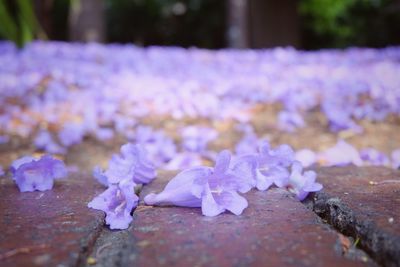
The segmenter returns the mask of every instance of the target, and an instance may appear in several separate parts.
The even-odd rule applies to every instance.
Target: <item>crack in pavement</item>
[[[377,227],[373,221],[360,219],[355,212],[351,209],[337,197],[333,197],[323,192],[317,192],[304,203],[309,206],[310,206],[315,213],[337,230],[345,235],[353,237],[355,239],[359,239],[359,247],[367,253],[370,257],[383,266],[394,267],[400,266],[400,236],[394,236]]]

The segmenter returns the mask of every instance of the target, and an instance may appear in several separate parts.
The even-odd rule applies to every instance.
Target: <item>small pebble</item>
[[[87,264],[92,265],[96,264],[97,263],[96,259],[92,257],[88,257],[87,260]]]

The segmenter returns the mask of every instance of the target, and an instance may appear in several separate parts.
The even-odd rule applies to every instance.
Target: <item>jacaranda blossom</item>
[[[211,141],[213,141],[218,135],[217,131],[211,128],[204,127],[188,126],[181,131],[182,139],[183,137],[182,145],[185,151],[196,152],[200,153],[204,152],[207,148],[207,144]]]
[[[290,192],[296,195],[297,199],[301,201],[305,199],[310,192],[316,192],[322,189],[324,187],[319,183],[315,182],[317,177],[316,173],[313,171],[305,171],[303,174],[303,168],[300,162],[295,161],[291,168],[291,173],[288,179],[284,182],[283,186],[287,188]]]
[[[251,174],[247,175],[246,166],[250,169],[256,167],[251,165],[250,161],[240,167],[238,162],[231,166],[231,153],[226,150],[219,153],[214,168],[206,167],[197,167],[186,170],[180,173],[169,182],[161,193],[147,195],[144,200],[146,204],[150,205],[171,204],[179,206],[196,207],[201,207],[203,215],[208,216],[215,216],[227,210],[237,215],[241,214],[248,204],[246,199],[237,193],[239,192],[244,193],[250,190],[252,186]],[[241,171],[241,177],[235,173],[234,169]]]
[[[309,149],[302,149],[295,152],[295,160],[300,161],[303,166],[304,167],[308,167],[316,163],[317,159],[317,154],[311,150]]]
[[[289,172],[287,168],[291,165],[294,160],[294,152],[290,146],[286,145],[281,145],[275,149],[271,149],[268,142],[264,142],[259,148],[259,152],[256,156],[257,163],[256,172],[256,185],[257,189],[262,190],[266,190],[273,184],[279,187],[282,187],[284,182],[289,176]]]
[[[110,229],[126,229],[133,219],[131,215],[132,210],[136,207],[139,199],[133,190],[137,184],[146,184],[153,180],[156,176],[156,172],[152,164],[148,161],[145,149],[140,145],[129,143],[122,146],[119,155],[113,155],[108,168],[104,173],[97,165],[93,171],[93,176],[102,184],[108,187],[104,192],[94,198],[88,205],[89,208],[101,210],[106,213],[106,222],[110,227]]]
[[[116,184],[123,180],[129,179],[138,184],[144,184],[148,183],[156,177],[156,172],[154,167],[152,163],[148,160],[146,150],[140,145],[129,143],[122,146],[120,150],[120,155],[114,154],[109,162],[108,169],[103,173],[99,167],[95,167],[95,169],[93,173],[96,179],[103,184]]]
[[[19,159],[13,162],[11,166],[11,170],[13,177],[21,192],[29,192],[37,190],[42,191],[52,189],[54,181],[54,179],[58,179],[66,177],[67,173],[67,169],[62,161],[55,159],[48,155],[45,155],[39,159],[27,156]]]
[[[391,156],[392,162],[392,166],[395,170],[396,169],[400,168],[400,149],[395,149],[397,150],[392,151]]]
[[[177,170],[189,168],[197,166],[200,166],[202,163],[202,157],[197,153],[187,152],[183,152],[175,155],[176,156],[163,167],[164,170]]]
[[[318,160],[322,165],[331,166],[342,166],[350,164],[353,164],[360,167],[363,163],[359,153],[356,148],[346,142],[342,140],[339,140],[336,145],[322,152],[318,156]]]
[[[360,151],[360,156],[361,158],[366,164],[378,166],[389,166],[390,164],[390,160],[388,156],[387,156],[383,153],[373,148],[366,148]]]
[[[133,209],[137,206],[139,198],[134,191],[135,183],[130,179],[126,179],[121,181],[117,184],[111,184],[104,192],[97,196],[90,202],[88,203],[88,207],[91,208],[101,210],[106,213],[106,222],[110,227],[110,229],[124,229],[128,228],[133,219],[131,213]]]
[[[64,154],[66,151],[66,149],[55,142],[51,135],[48,131],[40,131],[36,136],[34,140],[35,147],[38,149],[42,149],[47,152],[49,153],[60,154]]]

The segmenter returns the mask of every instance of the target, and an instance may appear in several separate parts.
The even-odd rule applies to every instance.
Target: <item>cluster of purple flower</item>
[[[192,167],[184,170],[177,175],[168,183],[163,191],[158,194],[150,193],[143,199],[147,205],[158,205],[167,204],[186,207],[201,207],[204,216],[215,216],[227,210],[239,216],[248,205],[247,200],[239,194],[248,192],[255,187],[259,190],[266,190],[273,185],[283,188],[287,188],[290,192],[294,193],[299,200],[303,200],[310,192],[315,192],[322,189],[322,185],[316,182],[316,173],[312,171],[303,172],[301,163],[294,160],[294,152],[289,146],[283,145],[274,150],[270,148],[268,143],[262,143],[259,153],[241,156],[231,160],[231,153],[226,149],[217,155],[214,168],[203,166]],[[148,161],[144,149],[139,145],[127,144],[121,147],[121,155],[114,155],[110,161],[107,171],[103,172],[97,167],[94,171],[94,177],[102,184],[109,187],[89,203],[88,207],[101,210],[106,213],[106,223],[110,225],[110,229],[127,229],[132,219],[131,212],[138,204],[138,198],[133,189],[138,184],[147,184],[155,178],[155,170]]]
[[[201,207],[203,215],[208,216],[215,216],[227,210],[237,215],[241,214],[248,205],[247,200],[238,193],[246,193],[255,187],[259,190],[265,191],[273,185],[278,187],[287,189],[294,194],[299,200],[303,200],[307,196],[309,192],[315,192],[322,189],[322,185],[316,182],[316,173],[312,171],[303,172],[301,163],[294,160],[294,152],[289,146],[283,145],[275,149],[271,149],[268,143],[264,143],[259,147],[259,153],[240,156],[231,160],[231,153],[227,150],[220,152],[217,156],[214,168],[208,167],[195,167],[187,169],[181,172],[168,183],[163,191],[157,194],[151,193],[144,198],[145,203],[149,205],[155,205],[170,204],[178,206],[191,207]]]
[[[252,118],[248,111],[256,104],[282,103],[284,109],[279,113],[277,127],[290,132],[307,125],[302,115],[309,110],[320,109],[328,119],[330,129],[334,131],[346,129],[362,131],[356,120],[364,118],[381,121],[390,113],[400,114],[400,84],[400,49],[395,47],[382,49],[327,50],[315,52],[303,52],[288,48],[279,48],[267,50],[223,50],[213,51],[198,49],[168,48],[158,47],[142,48],[130,45],[74,44],[55,42],[33,42],[20,52],[9,42],[0,42],[0,104],[2,108],[0,116],[0,134],[6,135],[36,136],[37,146],[49,153],[63,153],[68,147],[81,141],[85,135],[92,135],[102,140],[110,138],[117,133],[130,137],[137,119],[148,114],[162,114],[178,119],[185,117],[208,118],[215,120],[231,119],[241,122],[247,122]]]
[[[145,149],[140,145],[136,145],[129,143],[122,146],[120,155],[114,155],[109,162],[108,168],[104,173],[99,167],[95,167],[93,174],[96,179],[107,188],[104,192],[94,198],[88,205],[88,207],[104,211],[106,214],[106,223],[113,229],[126,229],[133,219],[131,215],[132,210],[137,206],[139,198],[135,193],[134,188],[140,184],[146,184],[153,180],[156,176],[156,172],[153,165],[148,160]]]

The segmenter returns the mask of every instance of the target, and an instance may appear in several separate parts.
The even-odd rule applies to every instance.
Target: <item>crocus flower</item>
[[[156,177],[156,172],[153,165],[149,161],[145,149],[140,145],[129,143],[122,146],[120,150],[122,154],[118,155],[117,154],[113,155],[109,163],[108,169],[103,173],[99,167],[95,167],[94,175],[97,180],[103,184],[116,184],[123,180],[129,179],[138,184],[144,184],[148,183]]]
[[[319,183],[315,183],[317,176],[314,171],[305,171],[303,174],[303,168],[300,162],[295,161],[291,168],[291,173],[288,180],[284,183],[284,187],[285,187],[292,193],[296,195],[297,199],[301,201],[305,199],[310,192],[316,192],[322,189],[324,187]]]
[[[363,163],[358,151],[351,145],[342,140],[339,140],[336,145],[322,152],[318,156],[318,160],[322,165],[331,166],[342,166],[350,164],[353,164],[360,167]]]
[[[171,204],[179,206],[196,207],[201,207],[203,215],[208,216],[215,216],[227,210],[237,215],[241,214],[248,204],[246,199],[239,195],[238,192],[244,193],[251,189],[251,179],[247,176],[237,176],[234,171],[238,163],[231,167],[231,153],[226,150],[219,153],[217,157],[216,163],[214,168],[208,167],[197,167],[186,170],[180,173],[169,182],[161,193],[157,194],[150,194],[146,196],[144,200],[146,204],[150,205]]]
[[[268,142],[264,142],[259,148],[259,154],[256,155],[257,164],[256,171],[256,185],[257,189],[262,190],[266,190],[273,184],[279,187],[282,187],[284,182],[289,176],[289,171],[286,169],[290,166],[294,159],[294,153],[291,147],[287,145],[281,145],[275,149],[271,149]]]
[[[52,189],[54,181],[54,179],[58,179],[63,178],[67,175],[67,170],[63,162],[59,160],[55,159],[48,155],[45,155],[38,160],[32,157],[24,157],[17,160],[12,163],[11,169],[13,177],[21,192],[29,192],[37,190],[42,191]]]
[[[124,229],[128,228],[133,219],[131,213],[133,209],[137,206],[139,198],[134,191],[135,183],[130,179],[126,179],[121,181],[117,184],[111,184],[104,192],[97,196],[90,202],[88,203],[88,207],[91,208],[104,211],[106,214],[106,224],[108,224],[111,229]]]

